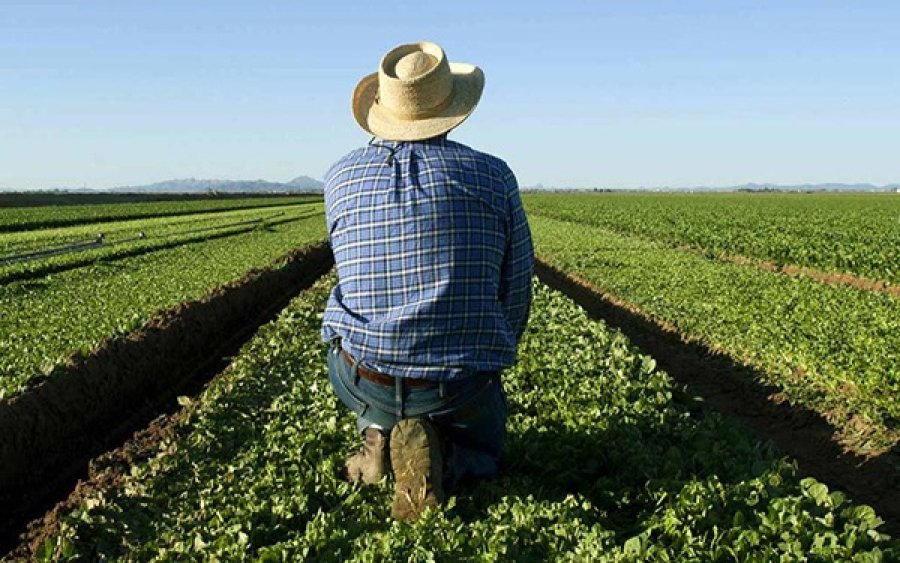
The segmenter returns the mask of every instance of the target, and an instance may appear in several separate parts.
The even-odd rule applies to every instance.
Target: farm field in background
[[[248,342],[223,374],[172,418],[124,464],[92,465],[95,478],[31,538],[36,555],[47,560],[209,556],[224,559],[258,557],[264,560],[383,558],[399,550],[424,560],[433,557],[659,561],[799,558],[803,554],[821,560],[889,561],[900,558],[900,542],[886,535],[881,513],[799,469],[796,461],[725,413],[715,411],[658,367],[656,358],[558,292],[535,280],[535,301],[517,364],[504,375],[511,407],[505,472],[499,479],[474,486],[412,527],[389,520],[390,485],[358,489],[335,476],[345,454],[354,448],[353,417],[340,406],[328,383],[319,329],[327,291],[336,279],[331,273],[304,292]],[[897,449],[900,435],[900,296],[896,295],[900,241],[900,199],[892,195],[626,194],[525,193],[524,199],[539,259],[599,291],[623,310],[635,311],[682,338],[752,369],[753,377],[777,390],[783,401],[812,409],[835,427],[841,447],[872,460]],[[127,339],[163,311],[200,298],[256,268],[277,267],[290,251],[327,239],[321,198],[208,199],[0,209],[0,412],[48,377],[63,381],[65,359],[77,351],[86,355],[106,338]],[[54,256],[8,258],[94,240],[102,232],[104,244]],[[813,277],[771,268],[769,264],[810,268],[826,276]],[[871,290],[855,287],[837,274],[878,282]],[[723,372],[722,379],[745,377]]]
[[[625,235],[635,235],[672,246],[687,245],[713,258],[723,254],[815,269],[833,273],[847,273],[896,284],[900,281],[900,198],[893,194],[850,194],[670,193],[570,193],[563,196],[552,193],[528,193],[524,198],[529,211],[547,217],[602,227]]]
[[[0,234],[0,248],[17,243],[30,249],[54,247],[66,240],[78,240],[93,232],[106,232],[111,241],[124,240],[128,242],[63,255],[0,266],[0,398],[21,391],[32,378],[49,373],[72,352],[90,350],[105,338],[123,334],[147,322],[158,310],[170,308],[180,302],[201,297],[215,287],[237,279],[250,269],[268,266],[275,259],[293,249],[326,239],[321,203],[301,200],[298,204],[258,207],[266,199],[211,201],[203,213],[198,202],[187,202],[192,215],[185,217],[181,202],[156,202],[147,205],[167,204],[168,216],[124,221],[96,222],[65,228],[52,228]],[[223,203],[237,206],[252,204],[257,209],[214,212]],[[133,216],[128,203],[118,216]],[[0,221],[5,213],[18,213],[16,209],[0,211]],[[99,215],[81,208],[86,217]],[[147,238],[134,238],[142,230]]]
[[[900,226],[900,197],[887,196],[715,194],[527,194],[526,201],[538,253],[556,267],[583,278],[601,290],[680,332],[687,339],[700,340],[711,349],[725,352],[740,363],[755,366],[764,382],[782,389],[789,400],[809,405],[840,429],[847,446],[863,453],[878,453],[898,442],[900,423],[900,298],[894,295],[821,282],[805,276],[792,276],[716,258],[717,251],[733,254],[754,245],[755,249],[777,248],[791,239],[795,256],[813,256],[803,250],[848,241],[848,249],[833,247],[830,254],[856,256],[855,264],[870,264],[870,270],[889,257],[897,257],[898,247],[889,244]],[[708,241],[707,253],[696,253],[672,246],[673,225],[680,226],[697,241]],[[765,219],[771,209],[774,224],[794,222],[776,231]],[[867,205],[872,217],[859,211],[862,205]]]
[[[321,218],[322,206],[316,202],[272,207],[256,207],[231,211],[211,212],[95,223],[70,227],[52,228],[0,234],[0,282],[32,278],[94,263],[101,259],[105,261],[137,255],[179,246],[189,243],[210,241],[215,239],[281,225],[316,216]],[[78,253],[69,251],[78,246]]]
[[[733,422],[705,409],[675,388],[667,376],[620,334],[593,320],[565,297],[536,282],[533,315],[520,349],[520,363],[505,374],[511,413],[504,472],[498,479],[472,487],[411,526],[390,520],[390,483],[365,489],[344,482],[336,476],[345,453],[356,446],[354,417],[340,406],[329,386],[318,328],[333,274],[293,301],[277,321],[265,326],[160,444],[148,461],[135,466],[114,493],[89,493],[39,543],[37,554],[42,560],[120,558],[205,558],[280,561],[304,559],[328,561],[393,559],[398,553],[414,561],[503,559],[528,560],[656,561],[801,558],[805,553],[821,560],[887,561],[900,556],[899,545],[879,532],[879,516],[811,478],[802,478],[791,464],[753,439]]]
[[[133,238],[144,232],[150,236],[171,236],[186,231],[213,228],[258,219],[291,218],[304,211],[321,212],[321,202],[313,200],[308,202],[285,203],[220,210],[213,208],[204,210],[196,209],[186,212],[148,217],[130,217],[124,212],[124,218],[89,222],[63,227],[48,227],[7,232],[0,232],[0,261],[11,255],[92,239],[101,233],[110,244],[122,239]]]
[[[5,203],[0,210],[0,231],[9,232],[138,218],[170,216],[259,207],[269,207],[279,205],[293,205],[305,201],[315,201],[321,199],[316,196],[250,197],[237,198],[233,197],[161,196],[135,195],[129,196],[125,194],[107,196],[108,199],[121,200],[125,198],[126,202],[81,204],[71,203],[80,199],[97,199],[93,193],[85,196],[65,196],[52,194],[41,198],[24,194],[8,194],[0,196]],[[30,205],[32,199],[40,202],[61,199],[68,204]]]
[[[739,362],[756,366],[766,382],[782,388],[790,400],[808,404],[846,430],[848,440],[861,448],[877,450],[894,443],[900,417],[900,405],[895,398],[900,390],[900,302],[892,296],[815,282],[807,278],[786,276],[678,251],[661,244],[599,228],[535,216],[531,220],[537,252],[554,266],[581,277],[613,296],[672,326],[689,339],[698,339],[714,350],[724,351]],[[852,421],[868,423],[861,426],[851,425]]]

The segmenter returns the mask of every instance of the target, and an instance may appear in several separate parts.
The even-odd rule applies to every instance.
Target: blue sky
[[[286,180],[301,173],[320,178],[330,162],[369,139],[351,119],[348,99],[358,79],[375,70],[382,54],[396,44],[424,39],[440,42],[452,60],[479,64],[487,75],[485,92],[477,111],[451,137],[502,157],[515,169],[522,185],[599,186],[727,185],[752,181],[790,183],[829,181],[887,183],[900,181],[900,2],[693,2],[484,1],[292,2],[12,2],[0,0],[0,186],[25,188],[138,184],[178,177]]]

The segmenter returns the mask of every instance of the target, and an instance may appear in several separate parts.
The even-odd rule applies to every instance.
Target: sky
[[[443,46],[450,60],[478,64],[486,74],[485,94],[473,115],[450,138],[504,158],[516,173],[520,184],[562,187],[723,186],[747,183],[900,182],[900,3],[831,1],[524,1],[252,2],[215,1],[19,2],[0,0],[0,187],[45,188],[64,186],[112,187],[187,177],[284,181],[303,174],[319,178],[333,161],[369,140],[350,115],[350,96],[359,78],[376,70],[383,53],[399,44],[428,39]]]

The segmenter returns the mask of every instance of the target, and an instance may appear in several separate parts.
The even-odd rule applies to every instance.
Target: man
[[[339,280],[328,301],[322,328],[323,339],[331,344],[328,360],[331,383],[342,402],[356,413],[364,447],[346,460],[347,477],[353,482],[376,483],[387,473],[388,459],[396,480],[392,516],[411,522],[427,507],[442,502],[445,492],[463,480],[496,475],[506,431],[507,406],[499,371],[515,362],[517,343],[524,331],[530,306],[534,250],[514,175],[502,160],[446,139],[446,134],[470,116],[483,91],[484,75],[476,66],[448,62],[443,50],[434,43],[423,42],[396,47],[383,57],[378,72],[361,79],[351,100],[355,119],[363,129],[383,140],[345,155],[326,174],[325,201],[326,217]]]

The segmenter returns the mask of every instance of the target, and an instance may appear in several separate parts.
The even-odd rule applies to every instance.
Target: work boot
[[[435,506],[444,501],[444,493],[442,485],[443,462],[438,434],[435,428],[430,422],[419,419],[407,419],[397,422],[392,431],[390,441],[390,452],[391,462],[396,482],[391,514],[395,519],[412,522],[429,506]]]
[[[349,455],[345,463],[346,479],[352,483],[374,484],[378,482],[385,476],[387,463],[387,452],[385,436],[376,428],[369,426],[363,432],[363,446],[359,452]]]

